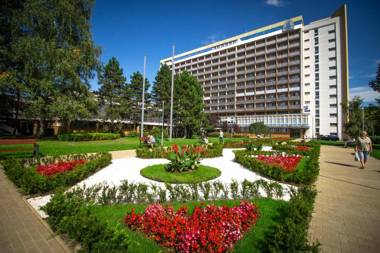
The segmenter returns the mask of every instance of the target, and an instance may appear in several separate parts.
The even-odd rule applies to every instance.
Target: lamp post
[[[144,126],[144,119],[145,101],[145,85],[146,67],[146,56],[144,56],[144,62],[143,79],[142,96],[142,100],[141,117],[141,123],[140,134],[140,138],[144,137],[143,136]]]
[[[174,61],[175,50],[175,46],[173,43],[172,54],[172,70],[171,87],[171,95],[170,112],[170,127],[169,140],[171,143],[172,139],[173,123],[173,101],[174,83],[174,70],[175,66]]]
[[[362,120],[362,133],[364,130],[364,107],[362,107],[361,110],[362,113],[361,114],[362,118],[361,116]]]
[[[161,138],[161,144],[163,147],[164,132],[164,106],[165,102],[163,100],[162,107],[162,123]]]

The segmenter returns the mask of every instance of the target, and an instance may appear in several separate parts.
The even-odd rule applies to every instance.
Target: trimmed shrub
[[[2,161],[3,167],[7,175],[14,184],[22,189],[25,194],[39,194],[46,193],[60,187],[65,187],[73,185],[87,177],[91,174],[99,170],[110,164],[111,159],[111,155],[107,153],[96,153],[98,154],[87,155],[87,154],[52,157],[33,159],[10,159]],[[64,161],[72,161],[75,160],[84,160],[87,162],[78,165],[72,170],[50,176],[44,176],[37,172],[37,166],[44,164],[58,163]]]
[[[127,252],[129,243],[129,238],[125,230],[122,226],[111,226],[103,222],[90,212],[91,205],[83,200],[83,198],[69,192],[65,194],[61,191],[56,193],[49,203],[45,207],[41,208],[50,216],[47,219],[48,223],[56,230],[67,235],[81,244],[82,247],[81,252]]]
[[[247,151],[243,150],[239,151],[235,151],[235,161],[241,164],[247,168],[264,176],[273,179],[280,181],[293,183],[300,184],[312,184],[316,179],[319,173],[319,158],[320,146],[317,144],[311,143],[313,144],[308,144],[310,148],[310,151],[301,150],[297,150],[294,146],[290,146],[284,145],[279,151],[285,151],[290,154],[297,154],[305,156],[298,165],[294,172],[288,172],[279,167],[264,163],[254,158],[250,157],[252,155],[264,155],[273,154],[273,152],[257,151]]]
[[[71,133],[59,134],[57,138],[61,141],[88,141],[107,140],[112,140],[120,138],[120,134],[118,133],[106,133],[86,132],[81,132],[79,133]]]

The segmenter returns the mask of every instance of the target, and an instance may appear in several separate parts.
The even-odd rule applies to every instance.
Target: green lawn
[[[40,152],[44,155],[57,155],[79,153],[85,153],[104,152],[121,150],[136,149],[140,145],[138,137],[125,137],[119,139],[113,140],[91,141],[72,142],[68,141],[48,140],[39,140],[38,142],[40,146]],[[31,156],[32,151],[32,145],[0,145],[0,150],[30,149],[30,151],[19,151],[10,153],[8,152],[0,152],[0,158],[20,156],[19,157]],[[168,140],[164,140],[164,145],[167,146],[174,144],[180,144],[178,145],[189,144],[196,144],[200,142],[200,139],[193,139],[175,138],[171,144]],[[228,141],[239,141],[245,138],[227,138]],[[208,139],[211,142],[218,142],[218,138],[214,137]]]
[[[281,222],[281,214],[282,208],[288,203],[286,202],[277,200],[261,198],[253,201],[258,207],[260,215],[257,224],[250,229],[245,235],[243,239],[237,242],[233,251],[234,252],[248,253],[249,252],[262,252],[265,234],[272,232],[272,226],[277,222]],[[127,212],[131,212],[132,208],[137,212],[142,213],[145,209],[146,205],[130,204],[128,205],[95,206],[91,207],[91,212],[95,214],[100,219],[105,221],[113,226],[123,226],[123,218]],[[158,252],[163,251],[163,248],[140,233],[132,231],[125,227],[130,237],[131,244],[128,249],[130,252],[143,253]],[[218,205],[235,206],[239,204],[239,200],[221,200],[217,201],[210,201],[205,203],[211,203]],[[199,202],[188,202],[186,205],[191,213],[196,205],[199,205]],[[177,209],[184,204],[178,203],[172,203],[173,207]]]
[[[142,176],[156,181],[170,183],[198,183],[210,180],[218,177],[222,174],[217,168],[206,166],[201,165],[198,169],[192,171],[182,172],[170,172],[166,171],[165,164],[160,164],[156,165],[149,166],[141,170],[140,173]]]

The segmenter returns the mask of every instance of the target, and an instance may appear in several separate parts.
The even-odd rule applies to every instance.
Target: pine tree
[[[161,65],[161,66],[155,78],[152,89],[152,99],[158,108],[162,108],[162,104],[164,101],[165,105],[165,118],[169,117],[170,104],[171,88],[171,69],[166,65]]]
[[[123,74],[123,71],[120,66],[118,60],[113,56],[104,67],[102,67],[98,74],[99,83],[100,85],[99,92],[99,101],[100,105],[104,110],[104,115],[101,116],[106,120],[110,120],[111,124],[112,132],[114,129],[114,121],[121,120],[123,116],[123,114],[127,111],[126,104],[124,101],[124,92],[126,88],[126,79]]]
[[[127,89],[127,96],[130,104],[130,108],[129,119],[135,123],[135,124],[141,121],[141,105],[142,101],[143,81],[143,75],[139,72],[137,71],[132,74],[130,78],[130,82],[127,86],[126,91]],[[150,102],[150,95],[148,92],[150,85],[148,79],[145,79],[145,107],[147,110],[147,106]]]
[[[380,63],[378,63],[377,73],[376,75],[376,79],[369,82],[369,86],[375,91],[380,92]]]

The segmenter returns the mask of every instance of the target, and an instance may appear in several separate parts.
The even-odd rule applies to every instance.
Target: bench
[[[32,148],[33,154],[33,156],[38,156],[40,152],[39,151],[39,144],[36,142],[39,140],[35,139],[0,139],[0,145],[15,145],[28,144],[32,144],[33,146],[33,150]],[[31,149],[27,148],[19,147],[21,148],[12,149],[8,149],[4,150],[0,149],[0,152],[4,153],[7,152],[7,153],[21,151],[28,151]]]

